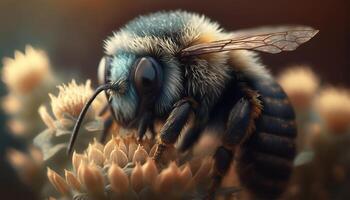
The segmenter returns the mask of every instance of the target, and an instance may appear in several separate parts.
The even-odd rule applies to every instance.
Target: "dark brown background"
[[[288,64],[309,64],[321,77],[324,82],[339,86],[350,86],[350,80],[348,76],[350,68],[349,48],[350,42],[350,6],[346,0],[329,0],[325,1],[297,0],[290,1],[284,0],[222,0],[204,0],[200,1],[178,0],[129,0],[125,1],[117,0],[0,0],[0,58],[6,56],[13,56],[13,50],[18,49],[23,51],[25,44],[29,44],[45,49],[48,53],[57,71],[62,71],[68,74],[72,71],[80,72],[83,78],[96,78],[96,71],[99,60],[103,53],[102,42],[107,36],[131,19],[141,14],[162,10],[180,9],[202,13],[219,22],[226,30],[231,30],[266,25],[291,24],[304,24],[320,29],[320,33],[308,43],[304,45],[296,51],[273,55],[261,54],[264,61],[276,74]],[[0,138],[0,196],[4,199],[34,199],[28,187],[22,186],[3,157],[5,150],[8,146],[18,146],[16,142],[9,134],[5,134],[4,117],[0,113],[0,125],[1,129]]]
[[[221,23],[223,27],[229,30],[265,25],[292,24],[305,24],[320,29],[320,33],[311,41],[294,52],[283,53],[278,55],[263,55],[264,62],[276,73],[289,64],[309,64],[321,75],[322,79],[332,84],[345,86],[350,85],[348,74],[350,66],[349,54],[350,36],[350,6],[346,0],[309,1],[303,0],[288,1],[284,0],[269,0],[259,1],[239,0],[208,1],[132,0],[128,1],[112,0],[7,0],[1,0],[0,19],[1,28],[0,37],[0,56],[12,56],[14,49],[23,49],[25,44],[29,44],[46,49],[55,67],[71,67],[82,73],[84,78],[95,78],[96,67],[103,52],[102,43],[103,39],[131,19],[141,14],[162,10],[180,9],[202,13]]]

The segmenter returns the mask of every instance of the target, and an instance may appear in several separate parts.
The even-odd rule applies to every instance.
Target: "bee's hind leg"
[[[241,98],[235,105],[230,112],[230,114],[226,125],[226,129],[224,135],[222,139],[222,146],[218,147],[214,156],[214,168],[212,176],[212,182],[206,199],[215,199],[215,194],[217,190],[220,186],[222,178],[224,177],[228,170],[234,158],[235,150],[240,144],[243,140],[246,134],[246,130],[247,130],[250,124],[250,120],[251,106],[250,102],[245,98]]]
[[[215,199],[216,191],[220,186],[223,177],[224,177],[228,170],[232,162],[234,156],[233,154],[234,152],[229,148],[227,148],[223,146],[219,146],[216,150],[216,151],[213,157],[214,159],[214,168],[212,176],[212,180],[211,184],[209,188],[209,191],[206,198],[210,200]]]

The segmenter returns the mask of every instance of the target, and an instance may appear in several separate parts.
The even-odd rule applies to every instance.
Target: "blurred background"
[[[110,0],[76,0],[72,1],[64,0],[30,0],[26,1],[12,0],[0,0],[0,22],[1,26],[0,37],[0,57],[12,56],[14,49],[22,50],[26,44],[31,44],[35,47],[39,47],[47,51],[53,65],[57,68],[68,67],[80,72],[84,71],[83,76],[95,79],[95,73],[99,60],[103,54],[103,40],[128,21],[139,15],[162,10],[183,9],[204,14],[218,22],[227,30],[233,30],[265,25],[292,24],[304,24],[320,29],[320,33],[310,42],[294,52],[283,53],[277,56],[273,55],[263,55],[263,60],[274,72],[279,70],[287,64],[300,63],[311,64],[321,76],[335,84],[350,84],[348,73],[350,63],[348,47],[350,43],[350,3],[345,0],[324,0],[315,2],[299,0],[289,1],[268,0],[264,1],[223,0],[217,1],[190,1],[180,0],[172,1],[152,0],[132,1]]]
[[[0,58],[7,57],[13,57],[13,52],[17,49],[23,51],[26,44],[30,44],[47,52],[54,70],[62,72],[66,69],[65,73],[76,72],[84,79],[89,78],[93,80],[93,85],[96,86],[96,72],[98,63],[103,53],[103,40],[128,21],[137,16],[155,11],[179,9],[201,13],[220,23],[227,30],[233,30],[266,25],[293,24],[302,24],[312,26],[321,31],[316,37],[296,51],[274,55],[262,54],[263,62],[276,74],[289,64],[309,64],[315,72],[320,75],[322,81],[333,85],[348,87],[350,83],[349,75],[350,69],[349,49],[350,39],[350,3],[345,0],[334,0],[312,1],[299,0],[287,1],[274,0],[256,1],[237,0],[205,1],[196,1],[178,0],[174,1],[154,0],[130,0],[126,1],[116,0],[29,0],[25,1],[17,0],[0,0]],[[1,161],[0,166],[0,192],[15,199],[30,198],[30,192],[23,188],[10,168]],[[6,146],[21,145],[16,144],[6,131],[4,117],[1,118],[0,151],[3,156]],[[1,86],[2,95],[6,92],[2,84]]]

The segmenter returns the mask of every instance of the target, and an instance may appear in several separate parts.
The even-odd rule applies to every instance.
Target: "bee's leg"
[[[168,145],[170,145],[174,144],[177,140],[179,136],[181,131],[188,120],[190,114],[193,106],[193,100],[189,99],[185,99],[181,100],[175,104],[173,109],[166,121],[160,132],[160,140],[158,143],[157,149],[154,155],[155,162],[159,162],[162,155]]]
[[[151,139],[154,140],[157,134],[156,130],[155,129],[154,123],[150,123],[149,128],[149,129],[151,133]]]
[[[107,102],[98,113],[98,116],[102,116],[106,113],[108,112],[106,111],[109,111],[110,106]]]
[[[192,126],[187,130],[186,131],[179,147],[180,151],[184,152],[185,151],[192,147],[195,142],[197,142],[201,135],[205,127],[208,120],[208,112],[201,112],[201,110],[197,110],[195,114],[195,120]]]
[[[225,146],[221,146],[217,148],[215,153],[213,157],[214,157],[214,168],[212,176],[212,182],[209,189],[209,192],[206,199],[211,199],[209,200],[215,199],[216,191],[220,186],[222,179],[227,172],[229,168],[232,161],[234,155],[233,154],[234,152],[229,148],[223,147]]]
[[[138,141],[142,141],[143,138],[147,130],[151,123],[152,117],[152,115],[148,112],[144,114],[141,119],[138,127]]]
[[[116,122],[116,119],[115,114],[112,108],[109,99],[108,103],[105,104],[103,108],[99,111],[98,116],[102,117],[102,116],[106,115],[106,117],[104,120],[104,126],[102,132],[102,134],[100,138],[100,142],[103,143],[104,143],[107,138],[109,130],[110,130],[112,126],[114,121]],[[108,97],[107,98],[108,100]]]
[[[222,146],[218,147],[214,156],[214,163],[215,161],[212,177],[213,178],[212,183],[210,187],[208,198],[210,199],[214,199],[216,190],[220,186],[222,178],[227,172],[234,156],[235,150],[239,145],[242,141],[245,136],[250,124],[251,105],[249,101],[245,98],[241,98],[235,105],[230,112],[230,114],[227,122],[226,129],[224,135],[222,139]]]
[[[230,146],[230,147],[239,145],[243,140],[246,136],[247,131],[250,127],[248,126],[251,126],[251,114],[252,108],[250,103],[247,99],[243,97],[237,102],[230,112],[226,125],[226,130],[223,139],[225,146]]]
[[[103,131],[102,129],[102,134],[100,138],[100,142],[103,144],[105,142],[108,135],[108,133],[113,124],[114,119],[113,118],[111,115],[106,118],[108,119],[105,119],[104,124]]]

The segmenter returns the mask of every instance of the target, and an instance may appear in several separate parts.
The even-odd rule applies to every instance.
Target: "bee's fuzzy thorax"
[[[213,22],[204,16],[183,11],[175,11],[171,12],[159,12],[144,16],[139,17],[131,21],[105,41],[105,51],[107,55],[112,55],[122,51],[130,51],[137,54],[149,53],[153,53],[157,55],[166,54],[174,55],[184,48],[188,46],[202,42],[207,42],[219,39],[223,39],[224,34],[217,23]]]
[[[229,54],[229,62],[230,66],[233,66],[236,70],[240,72],[249,79],[257,80],[261,80],[270,79],[272,78],[270,73],[262,63],[256,53],[252,51],[242,50],[239,50],[235,51],[231,51]]]

